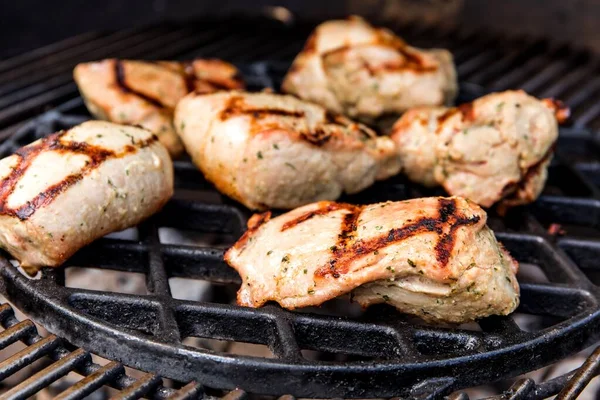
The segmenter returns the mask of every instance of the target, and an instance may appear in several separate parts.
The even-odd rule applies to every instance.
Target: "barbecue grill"
[[[7,303],[0,307],[0,349],[20,340],[29,346],[0,363],[0,380],[44,357],[52,362],[2,395],[6,398],[26,398],[73,370],[85,377],[60,395],[62,399],[81,399],[106,384],[119,390],[117,399],[166,398],[180,399],[224,396],[230,400],[262,395],[277,396],[366,398],[399,396],[418,399],[437,399],[464,388],[505,379],[548,365],[593,344],[600,336],[600,149],[595,132],[600,126],[600,82],[597,57],[583,50],[529,37],[505,37],[494,33],[414,24],[391,27],[415,46],[448,48],[454,54],[461,85],[461,101],[470,100],[489,91],[520,87],[539,97],[558,96],[574,110],[570,126],[562,129],[544,195],[533,205],[511,211],[505,218],[490,213],[489,224],[511,253],[536,280],[521,275],[522,303],[514,316],[485,318],[475,326],[441,327],[418,323],[382,304],[357,313],[330,312],[331,308],[305,312],[291,312],[272,305],[256,310],[231,305],[241,278],[222,261],[223,246],[194,246],[161,242],[162,227],[220,237],[223,245],[232,244],[244,230],[250,211],[218,194],[188,160],[175,161],[176,193],[164,210],[137,228],[133,240],[104,238],[81,250],[62,268],[42,270],[35,280],[24,276],[5,255],[0,258],[0,290],[15,306],[53,334],[41,338],[31,321],[18,321]],[[289,27],[273,21],[215,20],[190,25],[158,26],[126,31],[87,34],[0,62],[0,156],[6,156],[24,144],[55,131],[68,128],[90,118],[71,78],[72,67],[79,62],[109,57],[152,59],[189,59],[195,57],[220,57],[240,66],[252,90],[277,88],[293,56],[299,51],[313,26],[300,24]],[[574,399],[600,368],[600,350],[595,351],[580,369],[543,383],[521,378],[495,399],[542,399],[560,392],[560,399]],[[108,292],[69,287],[64,270],[74,266],[145,274],[147,295]],[[358,203],[403,199],[438,194],[397,177],[342,200]],[[191,337],[266,345],[274,357],[245,356],[183,344]],[[212,282],[214,295],[205,301],[180,300],[171,296],[171,278]],[[147,372],[137,379],[125,374],[124,365]],[[520,324],[519,313],[536,316],[534,324]],[[102,366],[94,362],[90,352],[112,361]],[[465,393],[456,392],[451,399],[469,399]],[[565,234],[556,236],[556,223]],[[174,380],[168,388],[163,378]]]

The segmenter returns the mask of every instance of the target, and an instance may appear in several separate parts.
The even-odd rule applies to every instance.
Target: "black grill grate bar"
[[[578,189],[582,188],[588,192],[591,198],[592,197],[600,200],[600,188],[584,176],[584,174],[570,162],[567,162],[567,156],[560,151],[556,151],[554,156],[555,158],[565,170],[569,171],[570,177],[577,181],[579,187]]]
[[[577,371],[573,371],[541,383],[534,388],[531,392],[530,398],[537,399],[546,399],[559,393],[560,390],[565,387],[566,383],[571,380],[572,380],[576,372]],[[494,400],[504,400],[504,397],[500,398]]]
[[[14,318],[14,313],[12,309],[9,304],[5,303],[0,305],[0,323],[4,323]]]
[[[298,362],[302,360],[300,349],[297,342],[293,328],[290,322],[283,318],[276,318],[275,323],[277,334],[275,341],[271,344],[270,348],[277,357]]]
[[[140,235],[144,243],[149,247],[148,259],[148,271],[146,275],[147,287],[148,291],[164,299],[161,303],[158,314],[159,318],[159,330],[155,335],[160,337],[165,341],[177,343],[181,340],[179,330],[174,313],[170,305],[171,293],[169,284],[169,280],[161,254],[159,244],[158,229],[153,223],[145,223],[140,228]]]
[[[489,48],[461,63],[457,67],[457,73],[459,77],[459,81],[467,80],[467,77],[471,74],[479,70],[490,63],[493,60],[497,59],[499,55],[497,49],[493,48]]]
[[[467,81],[479,84],[486,84],[487,82],[495,77],[502,75],[507,71],[511,70],[516,66],[524,63],[531,58],[541,53],[547,45],[546,41],[542,40],[534,41],[523,39],[524,46],[515,51],[508,51],[501,57],[485,66],[482,66],[478,71],[474,71],[472,75],[467,76]]]
[[[556,400],[575,400],[587,385],[592,378],[597,375],[600,370],[600,348],[599,346],[577,371],[572,380],[571,378],[561,392],[557,395]]]
[[[571,261],[568,256],[554,247],[546,238],[532,235],[507,232],[497,232],[496,235],[498,239],[514,253],[519,253],[519,262],[528,262],[536,264],[541,263],[545,265],[549,274],[555,277],[558,282],[565,282],[571,287],[578,287],[586,289],[592,286],[584,274]],[[526,216],[526,223],[531,226],[535,223],[533,229],[539,229],[535,226],[540,224],[532,218]],[[540,225],[541,234],[548,235]]]
[[[204,45],[225,32],[224,28],[223,28],[199,34],[195,33],[178,40],[168,40],[163,43],[161,42],[161,46],[157,46],[156,42],[148,43],[148,46],[138,46],[132,50],[132,53],[117,53],[113,55],[118,58],[135,57],[139,57],[143,59],[151,59],[160,60],[174,57],[182,52]],[[147,51],[151,49],[151,53]]]
[[[222,400],[243,400],[247,399],[248,395],[245,391],[238,389],[236,389],[223,396]]]
[[[22,119],[31,117],[44,107],[58,104],[59,102],[68,100],[74,96],[76,92],[76,88],[75,84],[67,84],[29,99],[22,102],[6,108],[0,111],[0,128],[5,127],[22,120]]]
[[[527,379],[518,380],[509,390],[509,394],[508,400],[523,400],[527,398],[532,389],[533,390],[535,386],[535,382],[531,379],[527,378]]]
[[[0,61],[0,73],[10,69],[16,68],[22,65],[42,60],[49,55],[55,55],[60,53],[63,51],[72,49],[82,45],[87,47],[89,42],[103,35],[101,32],[90,32],[68,38],[64,40],[44,46],[4,60]]]
[[[442,38],[440,45],[452,52],[454,54],[456,52],[469,48],[472,44],[472,42],[476,41],[481,35],[474,29],[465,28],[467,29],[456,31],[449,31],[454,36]]]
[[[412,334],[414,332],[406,333],[410,331],[405,330],[407,329],[402,329],[397,326],[390,326],[391,330],[390,335],[395,339],[395,343],[397,346],[396,352],[394,349],[390,349],[390,353],[394,353],[403,359],[409,361],[415,361],[423,357],[421,353],[418,350],[413,339]]]
[[[457,41],[458,31],[455,25],[449,24],[442,25],[420,24],[409,25],[404,24],[397,26],[391,26],[390,28],[397,33],[411,45],[416,47],[429,48],[433,47],[438,48],[442,47],[447,48],[449,44]]]
[[[521,298],[520,311],[531,314],[538,315],[549,315],[560,318],[569,318],[585,310],[586,306],[594,303],[594,297],[589,293],[581,290],[558,284],[547,284],[521,283]]]
[[[481,35],[476,32],[478,31],[473,31],[474,35],[469,35],[462,41],[458,42],[456,46],[450,46],[449,48],[454,57],[456,65],[464,62],[476,56],[490,48],[496,48],[495,44],[501,42],[502,38],[498,35]]]
[[[558,48],[551,46],[546,51],[531,58],[519,67],[505,73],[490,81],[489,88],[493,91],[505,90],[508,88],[514,88],[519,86],[519,82],[522,82],[531,76],[535,76],[538,71],[548,65],[552,64],[555,59],[560,59],[569,55],[571,50],[567,47],[560,47]]]
[[[56,104],[61,101],[67,100],[69,96],[74,96],[77,92],[75,83],[69,83],[31,98],[18,104],[8,107],[0,111],[0,121],[2,121],[1,127],[5,126],[32,115],[40,108],[52,104]],[[153,53],[144,55],[145,58],[163,58],[172,57],[181,52],[199,45],[196,38],[193,36],[186,40],[182,40],[167,46],[163,46]],[[124,57],[135,57],[139,54],[136,52],[121,55]],[[157,45],[154,42],[152,46]],[[143,55],[142,51],[139,55]]]
[[[122,365],[116,362],[112,361],[107,364],[97,369],[96,371],[85,377],[69,388],[64,391],[54,398],[54,400],[77,400],[82,399],[89,395],[96,390],[113,380],[119,375],[124,374],[124,369]]]
[[[203,397],[203,390],[202,386],[192,381],[179,390],[174,394],[168,397],[168,400],[190,400],[199,399]]]
[[[524,82],[521,86],[524,90],[530,93],[536,93],[541,87],[549,82],[558,80],[559,79],[570,71],[575,67],[584,61],[586,55],[576,54],[570,57],[555,61]]]
[[[576,116],[574,116],[575,121],[574,125],[577,127],[584,127],[586,126],[600,115],[600,102],[596,102]]]
[[[24,321],[20,322],[1,332],[0,333],[0,349],[3,349],[11,344],[22,340],[31,335],[35,333],[35,327],[33,323],[29,320]]]
[[[580,106],[586,101],[592,97],[596,97],[599,93],[600,89],[600,77],[593,77],[592,79],[588,80],[582,88],[571,95],[563,99],[568,105],[575,108]]]
[[[400,36],[406,39],[407,43],[422,48],[444,48],[450,50],[455,47],[462,38],[461,33],[456,26],[447,24],[446,25],[436,26],[428,26],[427,30],[423,31],[419,34],[407,33],[403,27],[398,29]]]
[[[255,48],[260,48],[261,44],[264,45],[259,36],[249,36],[241,37],[234,34],[223,38],[222,40],[212,43],[208,46],[196,50],[193,52],[201,55],[218,56],[223,59],[230,60],[241,52],[243,53],[242,49],[252,48],[254,53]]]
[[[452,51],[456,65],[459,65],[468,60],[479,55],[484,49],[488,48],[499,39],[497,37],[481,36],[476,36],[473,41],[469,41],[459,45],[456,49],[452,49]]]
[[[485,333],[496,333],[501,336],[506,337],[513,337],[524,333],[514,320],[514,319],[510,317],[500,316],[492,316],[481,320],[477,322]]]
[[[552,84],[540,91],[540,97],[554,97],[565,98],[565,95],[578,91],[582,85],[586,85],[594,75],[599,66],[599,62],[593,61],[594,62],[584,63],[578,67],[573,68],[568,74],[557,79],[555,83]]]
[[[31,396],[60,378],[72,371],[83,363],[91,360],[89,353],[82,349],[77,349],[68,355],[60,359],[51,365],[39,372],[33,375],[8,391],[3,396],[3,398],[10,399],[22,399]]]
[[[13,84],[7,84],[0,87],[0,109],[38,94],[73,81],[72,71],[76,63],[106,58],[120,51],[124,51],[132,55],[145,53],[156,46],[163,46],[186,36],[184,31],[180,30],[169,35],[156,36],[148,34],[134,42],[130,40],[126,43],[116,43],[120,46],[111,46],[111,48],[104,47],[93,53],[86,54],[85,59],[74,60],[66,64],[62,64],[54,72],[51,68],[43,71],[47,72],[34,77],[29,78],[26,82],[18,81]]]
[[[154,49],[160,49],[164,53],[165,51],[170,52],[177,49],[180,44],[188,44],[190,35],[188,30],[181,29],[169,34],[156,36],[155,34],[147,34],[148,38],[144,37],[139,38],[134,42],[130,40],[126,43],[118,43],[110,48],[103,48],[92,54],[86,54],[85,59],[79,59],[67,64],[61,64],[58,69],[58,77],[53,74],[46,76],[42,74],[38,77],[28,80],[27,85],[37,82],[39,83],[23,88],[18,85],[14,85],[17,89],[21,89],[16,93],[5,95],[4,100],[0,99],[0,109],[16,102],[23,100],[65,84],[71,84],[75,93],[76,86],[73,84],[72,71],[76,63],[102,59],[108,57],[136,57],[144,55]],[[160,58],[162,54],[156,54],[155,58]],[[192,35],[194,41],[198,38]],[[2,90],[0,95],[5,94]]]
[[[240,44],[240,39],[244,39],[244,38],[240,38],[234,34],[226,33],[215,40],[199,48],[193,48],[189,50],[181,55],[177,55],[176,58],[181,60],[206,57],[213,57],[217,55],[221,58],[227,59],[227,51],[231,51],[232,47],[238,50],[244,48]],[[245,41],[250,39],[249,37],[245,37]]]
[[[162,258],[159,249],[159,245],[158,230],[154,224],[146,223],[139,228],[141,238],[143,243],[150,249],[149,254],[149,267],[147,277],[147,287],[150,293],[160,296],[170,298],[171,294],[167,274],[164,267]]]
[[[155,389],[159,386],[161,382],[161,378],[152,374],[148,373],[141,377],[119,393],[112,397],[113,400],[135,400],[143,397]]]
[[[35,63],[0,75],[0,83],[9,83],[8,87],[20,78],[35,79],[42,79],[50,77],[60,72],[67,70],[80,60],[87,59],[90,57],[94,57],[98,54],[110,54],[118,49],[140,43],[141,42],[157,38],[164,34],[166,30],[159,28],[149,29],[136,29],[136,31],[120,31],[98,39],[86,44],[91,47],[79,47],[61,54],[51,56],[44,60],[46,64],[50,64],[45,68],[41,69],[39,64]]]
[[[54,336],[53,334],[38,341],[3,361],[0,365],[0,380],[2,380],[38,359],[47,355],[54,350],[60,345],[61,340]]]
[[[537,315],[551,315],[562,318],[570,318],[592,300],[587,292],[557,284],[539,284],[523,283],[521,311]],[[248,309],[244,307],[224,305],[213,303],[205,303],[200,307],[197,303],[174,299],[175,309],[185,309],[188,314],[193,313],[199,316],[200,324],[202,320],[202,315],[223,315],[223,310],[236,311],[235,319],[239,321],[245,320],[249,323],[257,317],[270,320],[273,314],[267,309]],[[95,308],[101,307],[103,303],[107,305],[115,303],[135,305],[140,303],[140,297],[128,294],[92,291],[83,289],[70,289],[72,299],[78,299],[73,304],[83,304],[84,300],[92,301]],[[336,326],[332,326],[330,320],[323,319],[324,328],[349,332],[350,330],[363,331],[366,327],[359,322],[345,321]],[[280,313],[295,324],[299,323],[306,324],[307,315],[298,315],[292,312],[281,310]],[[461,340],[469,336],[475,340],[480,340],[481,334],[476,332],[461,331],[457,333],[448,332],[447,334]],[[420,327],[413,330],[418,334],[426,334],[442,332],[432,327]],[[143,297],[143,301],[156,307],[162,297],[150,295]],[[265,339],[260,332],[252,333],[252,342],[262,343]],[[318,316],[311,314],[309,323],[314,327],[320,324]],[[385,336],[387,331],[382,327],[370,332]],[[286,331],[282,331],[285,340],[291,338]],[[108,320],[114,324],[117,320]],[[213,320],[208,318],[206,324]],[[235,318],[232,313],[229,318]]]
[[[263,59],[272,59],[276,58],[281,59],[286,59],[290,56],[297,53],[301,47],[297,42],[288,43],[284,46],[282,46],[286,41],[282,38],[274,38],[274,40],[267,41],[254,48],[252,52],[239,53],[231,59],[238,63],[257,61]],[[277,50],[282,51],[278,57],[274,57],[273,54]]]

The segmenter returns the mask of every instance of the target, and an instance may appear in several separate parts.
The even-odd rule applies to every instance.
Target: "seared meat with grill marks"
[[[457,79],[452,57],[448,51],[440,49],[425,50],[412,47],[388,30],[374,27],[356,16],[346,20],[329,21],[318,26],[308,40],[302,52],[297,56],[282,85],[283,91],[320,104],[335,113],[342,113],[366,122],[371,122],[387,114],[399,114],[411,107],[426,105],[449,105],[457,94]]]
[[[399,166],[394,143],[389,137],[377,137],[371,129],[341,117],[328,116],[323,107],[289,96],[266,93],[245,93],[233,91],[204,95],[190,94],[178,103],[175,113],[175,125],[187,151],[209,181],[213,182],[219,190],[252,209],[291,208],[320,200],[334,200],[344,192],[353,193],[368,187],[377,179],[383,179],[398,173]]]
[[[158,62],[109,59],[101,61],[79,64],[74,71],[74,77],[90,113],[100,119],[131,125],[139,125],[155,133],[173,156],[180,154],[183,149],[182,145],[173,128],[172,121],[173,110],[180,99],[190,92],[211,93],[219,90],[240,89],[244,86],[238,75],[238,70],[232,65],[220,60],[202,59],[186,62],[156,61]]]
[[[44,266],[54,267],[61,264],[81,247],[106,234],[133,226],[158,211],[173,194],[173,166],[166,149],[151,132],[143,129],[99,121],[89,121],[67,131],[58,132],[17,150],[15,154],[0,160],[0,246],[12,254],[26,271],[33,272]]]
[[[243,282],[238,294],[238,304],[258,308],[270,300],[290,309],[320,304],[335,297],[351,292],[354,299],[364,306],[379,303],[387,303],[406,313],[416,315],[428,321],[460,323],[495,314],[505,315],[514,311],[519,302],[519,287],[515,276],[518,266],[486,225],[487,215],[478,205],[458,197],[446,198],[434,197],[361,206],[330,202],[319,202],[302,207],[272,219],[269,212],[253,216],[248,223],[248,231],[225,255],[225,259],[242,277]]]
[[[550,100],[539,100],[521,91],[507,91],[484,96],[470,103],[454,108],[415,108],[404,114],[395,124],[391,136],[397,144],[399,157],[402,163],[403,171],[412,180],[428,186],[442,185],[449,194],[465,197],[485,207],[489,207],[499,201],[502,208],[533,202],[540,194],[546,181],[547,171],[558,135],[557,119],[561,123],[568,115],[568,110],[558,102]]]

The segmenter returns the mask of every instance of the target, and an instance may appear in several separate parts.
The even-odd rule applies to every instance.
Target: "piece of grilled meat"
[[[253,216],[248,223],[248,231],[225,255],[225,259],[242,277],[243,282],[238,294],[238,304],[258,308],[270,300],[290,309],[320,304],[335,297],[351,292],[354,299],[364,306],[379,303],[387,303],[406,313],[416,315],[428,321],[460,323],[495,314],[505,315],[514,311],[519,302],[519,288],[515,275],[519,265],[506,251],[486,225],[487,215],[479,206],[459,197],[433,197],[360,206],[331,202],[319,202],[302,207],[272,219],[269,212]]]
[[[147,130],[100,121],[88,121],[69,130],[56,133],[23,147],[10,156],[0,160],[0,245],[17,259],[25,270],[32,273],[42,266],[56,267],[61,264],[81,247],[106,234],[133,226],[157,211],[166,203],[173,193],[173,166],[166,148]]]
[[[190,94],[180,101],[175,112],[176,129],[193,161],[210,181],[221,191],[252,209],[278,208],[287,209],[320,200],[334,200],[344,192],[355,193],[371,185],[376,179],[384,179],[399,172],[399,166],[394,143],[389,137],[377,137],[373,131],[364,126],[341,117],[330,117],[322,107],[290,96],[267,93],[247,93],[232,91],[206,95]]]
[[[199,59],[187,62],[158,61],[156,62],[109,59],[100,61],[80,64],[74,69],[74,77],[88,109],[96,118],[129,125],[139,125],[155,133],[173,156],[179,155],[184,149],[172,126],[173,111],[178,101],[191,91],[202,93],[211,93],[219,90],[240,89],[244,87],[237,69],[229,63],[214,59]]]
[[[394,126],[391,136],[397,144],[399,157],[402,163],[403,171],[412,180],[428,186],[442,185],[449,194],[465,197],[485,207],[489,207],[498,202],[504,208],[532,202],[540,195],[546,180],[547,171],[558,135],[558,121],[564,120],[569,112],[560,103],[549,100],[539,100],[521,91],[507,91],[484,96],[470,103],[454,108],[421,107],[410,110],[401,117]]]
[[[390,114],[399,114],[411,107],[425,105],[450,105],[457,93],[457,78],[451,54],[445,50],[439,49],[425,50],[412,47],[388,30],[374,27],[358,17],[352,17],[347,20],[328,21],[318,26],[310,37],[301,53],[297,56],[282,85],[283,91],[320,104],[335,113],[343,113],[353,118],[371,123],[380,117]]]

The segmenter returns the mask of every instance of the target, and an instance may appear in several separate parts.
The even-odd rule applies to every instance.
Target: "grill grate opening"
[[[214,288],[215,284],[206,281],[180,278],[169,278],[169,284],[170,290],[174,299],[197,301],[216,301],[214,300],[219,294],[222,288]]]
[[[182,340],[182,344],[192,347],[211,350],[219,352],[225,352],[230,354],[266,358],[275,358],[274,354],[266,344],[236,341],[210,338],[194,337],[187,337]]]
[[[139,241],[139,234],[138,229],[134,227],[135,228],[129,228],[122,231],[111,233],[105,236],[105,238],[110,239],[122,240],[129,241]]]
[[[158,230],[160,243],[172,245],[197,246],[201,246],[226,249],[230,247],[239,239],[230,233],[214,232],[207,233],[196,230],[188,229],[177,229],[169,227],[160,227]]]
[[[519,282],[528,283],[539,283],[543,284],[550,283],[550,280],[544,270],[540,265],[528,262],[519,262],[519,270],[517,274],[517,278]]]
[[[117,271],[112,271],[104,269],[88,267],[75,267],[70,267],[65,270],[66,281],[65,286],[69,288],[82,289],[86,289],[96,291],[137,294],[142,294],[146,292],[145,275],[141,273]]]
[[[563,317],[549,316],[521,313],[517,312],[512,315],[514,321],[518,328],[525,332],[537,332],[542,331],[560,323],[567,319]]]

